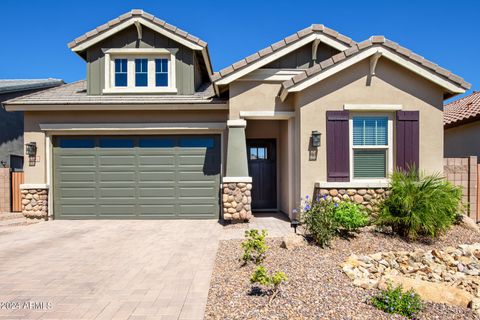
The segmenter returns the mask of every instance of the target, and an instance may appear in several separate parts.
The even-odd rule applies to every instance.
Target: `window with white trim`
[[[109,49],[105,51],[105,84],[104,93],[176,93],[175,66],[175,55],[167,49],[147,48],[123,48],[119,49]]]
[[[350,120],[351,131],[351,175],[354,180],[370,179],[371,180],[386,179],[391,170],[392,152],[392,120],[390,115],[376,115],[362,114],[360,115],[353,115]]]

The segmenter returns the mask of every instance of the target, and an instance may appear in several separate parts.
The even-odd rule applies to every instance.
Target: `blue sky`
[[[84,62],[67,48],[67,43],[82,34],[134,8],[142,9],[208,42],[213,66],[216,71],[262,48],[314,23],[321,23],[358,41],[364,40],[372,35],[383,35],[466,79],[475,91],[480,89],[480,4],[479,0],[459,1],[413,1],[347,1],[269,0],[214,1],[104,0],[61,1],[47,0],[0,0],[0,37],[2,41],[0,55],[0,78],[43,78],[50,77],[61,78],[68,82],[85,78],[86,71]]]

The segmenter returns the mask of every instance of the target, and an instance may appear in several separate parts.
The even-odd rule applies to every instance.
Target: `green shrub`
[[[242,242],[241,246],[244,251],[242,259],[244,262],[246,264],[251,261],[258,265],[264,260],[266,252],[269,249],[265,242],[265,238],[267,235],[267,230],[262,230],[261,234],[257,229],[245,230],[245,238],[247,239]]]
[[[269,274],[266,269],[262,266],[258,266],[255,270],[250,279],[250,281],[252,284],[256,283],[266,287],[270,287],[272,291],[271,293],[271,297],[269,302],[273,300],[280,290],[280,285],[284,282],[289,280],[284,272],[276,272],[272,275]]]
[[[381,310],[388,313],[395,314],[399,314],[410,318],[414,317],[417,313],[421,311],[423,307],[420,297],[412,290],[406,291],[408,292],[403,292],[402,288],[403,287],[399,286],[393,289],[389,283],[387,290],[381,291],[378,295],[374,296],[371,300],[372,305]]]
[[[355,231],[359,228],[366,226],[369,222],[369,219],[366,213],[356,204],[352,202],[348,201],[342,201],[336,205],[334,212],[334,219],[338,224],[339,226],[347,231]]]
[[[446,231],[456,220],[460,204],[461,196],[461,192],[460,188],[454,186],[442,178],[438,174],[425,176],[419,175],[417,169],[413,168],[407,172],[396,171],[391,175],[390,188],[391,193],[381,204],[379,213],[375,220],[376,225],[392,227],[393,231],[404,237],[415,239],[418,235],[425,235],[433,238]]]

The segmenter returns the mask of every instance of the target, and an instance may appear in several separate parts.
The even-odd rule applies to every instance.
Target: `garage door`
[[[117,136],[75,137],[69,136],[57,137],[54,141],[54,216],[59,219],[172,219],[219,218],[220,146],[220,139],[218,135],[184,135],[182,136]]]

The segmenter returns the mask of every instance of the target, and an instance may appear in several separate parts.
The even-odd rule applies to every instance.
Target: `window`
[[[62,148],[94,148],[95,146],[95,142],[93,139],[85,138],[61,138],[59,142],[59,147]]]
[[[181,138],[179,143],[180,147],[193,148],[213,148],[214,146],[214,139],[212,138]]]
[[[135,59],[135,86],[138,87],[144,87],[148,86],[148,59]]]
[[[128,138],[101,138],[100,141],[100,147],[105,148],[133,148],[134,144],[133,140]]]
[[[268,159],[268,152],[266,147],[250,147],[250,159],[253,160],[263,160]]]
[[[155,59],[155,85],[158,87],[168,87],[168,59]]]
[[[143,148],[173,148],[175,145],[175,140],[172,138],[141,138],[139,142],[139,146]]]
[[[128,83],[127,80],[127,59],[115,59],[115,86],[118,87],[126,87]]]
[[[390,144],[391,134],[389,134],[391,123],[388,116],[352,116],[352,161],[353,159],[352,171],[354,179],[382,179],[386,178],[389,170],[389,161],[391,148]]]

